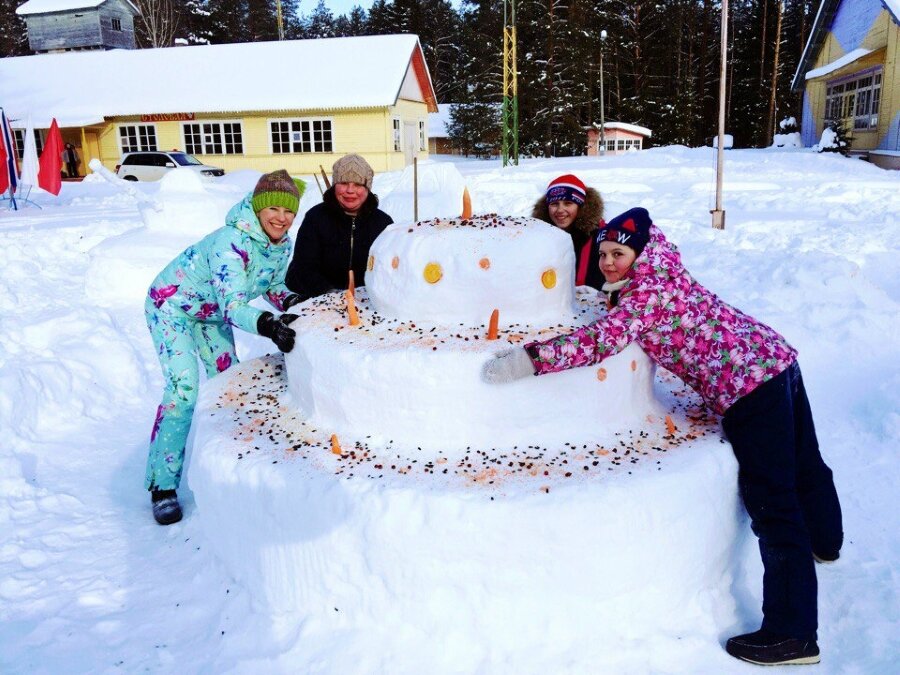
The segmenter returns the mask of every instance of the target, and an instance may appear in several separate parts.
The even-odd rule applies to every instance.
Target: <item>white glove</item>
[[[500,384],[510,382],[536,374],[530,357],[524,348],[516,347],[495,354],[493,358],[485,363],[482,368],[482,380],[491,384]]]

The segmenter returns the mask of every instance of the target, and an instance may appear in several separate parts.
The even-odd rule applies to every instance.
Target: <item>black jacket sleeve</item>
[[[332,291],[334,287],[325,276],[321,268],[323,257],[321,229],[321,219],[318,213],[318,208],[314,207],[307,212],[298,232],[291,262],[286,273],[285,283],[288,288],[299,295],[304,300]]]

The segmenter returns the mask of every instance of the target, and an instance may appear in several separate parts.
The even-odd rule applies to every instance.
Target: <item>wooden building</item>
[[[650,129],[637,125],[618,122],[607,122],[603,125],[606,154],[618,155],[630,151],[635,151],[643,149],[643,139],[651,137],[652,133]],[[594,156],[601,154],[600,149],[601,135],[599,125],[593,125],[585,128],[587,133],[587,155]]]
[[[46,129],[54,116],[62,128],[63,140],[74,144],[83,165],[97,157],[112,170],[125,152],[158,149],[180,149],[227,171],[250,168],[265,172],[283,167],[293,174],[309,174],[351,152],[362,154],[376,171],[397,170],[428,154],[427,113],[437,111],[434,91],[418,38],[411,34],[197,46],[162,49],[91,51],[0,59],[0,99],[14,128],[25,128],[29,115],[35,128]]]
[[[792,84],[793,91],[803,91],[801,137],[805,146],[816,145],[827,123],[833,120],[842,120],[851,137],[851,150],[884,167],[900,168],[900,0],[822,0]]]
[[[84,50],[135,49],[134,17],[140,15],[138,7],[129,0],[29,0],[16,9],[16,14],[25,18],[30,49],[37,53]]]

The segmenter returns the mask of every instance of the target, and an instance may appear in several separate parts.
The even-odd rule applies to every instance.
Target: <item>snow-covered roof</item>
[[[634,133],[647,137],[651,137],[652,133],[650,129],[638,125],[618,122],[604,122],[604,128],[608,130],[613,129],[617,129]]]
[[[453,104],[438,104],[438,111],[428,115],[428,134],[429,138],[448,138],[447,126],[451,123],[450,109]]]
[[[16,9],[16,14],[21,16],[28,15],[49,13],[94,8],[103,4],[107,0],[29,0]],[[124,0],[127,4],[133,8],[136,13],[140,13],[139,9],[129,0]]]
[[[805,79],[808,80],[823,76],[835,71],[871,53],[873,50],[862,48],[857,48],[830,63],[815,69],[808,71],[805,76]]]
[[[417,36],[413,35],[382,35],[374,36],[214,45],[137,50],[83,51],[0,59],[0,102],[11,121],[31,115],[37,128],[49,126],[50,117],[56,117],[60,126],[79,126],[85,120],[100,120],[104,117],[145,114],[361,109],[387,107],[396,104],[409,71],[418,83],[420,95],[430,110],[436,109],[435,95]]]

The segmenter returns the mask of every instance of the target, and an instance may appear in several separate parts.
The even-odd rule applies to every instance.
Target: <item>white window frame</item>
[[[336,145],[334,120],[330,117],[304,117],[302,118],[271,118],[267,120],[268,140],[270,154],[332,154]],[[287,152],[280,151],[276,152],[275,147],[276,143],[273,137],[273,124],[289,124],[288,134],[289,138],[287,142],[290,148]],[[323,138],[318,142],[315,137],[316,131],[313,127],[317,123],[328,124],[328,133],[330,137],[327,141]],[[297,143],[304,144],[303,135],[309,133],[311,149],[307,151],[302,149],[298,150],[293,146]],[[295,123],[301,126],[299,131],[291,128]],[[316,144],[321,144],[323,149],[316,149]],[[308,129],[303,129],[303,125],[307,125]],[[324,129],[320,130],[324,135]]]
[[[419,140],[419,151],[425,151],[427,148],[427,138],[426,125],[425,121],[420,119],[418,122]]]
[[[400,117],[396,116],[392,118],[392,129],[393,151],[396,152],[403,152],[402,141],[402,121]]]
[[[155,124],[135,123],[123,123],[117,125],[117,140],[121,154],[128,152],[146,152],[159,151],[158,134]],[[127,148],[123,143],[122,130],[131,127],[135,128],[135,139],[138,146]],[[152,147],[148,140],[147,134],[142,135],[139,129],[152,129],[153,140]]]
[[[226,120],[196,120],[182,123],[181,131],[183,146],[188,154],[215,155],[244,155],[243,127],[241,120],[228,119]],[[200,127],[200,138],[199,142],[201,151],[193,152],[195,141],[189,141],[188,129],[195,125]],[[230,151],[225,125],[236,125],[239,136],[237,143],[232,138]],[[206,125],[213,126],[218,125],[218,129],[208,132],[204,129]],[[213,152],[216,142],[221,148],[221,152]],[[240,144],[240,151],[234,150],[234,146]]]
[[[18,159],[21,161],[24,155],[24,145],[26,134],[26,129],[17,129],[12,129]],[[36,149],[38,156],[43,152],[45,137],[45,132],[41,129],[33,129]]]
[[[880,104],[883,91],[883,67],[877,66],[826,83],[826,94],[824,116],[825,121],[843,120],[848,122],[847,128],[857,132],[875,131],[878,124]],[[860,83],[869,80],[864,86],[860,87]]]

